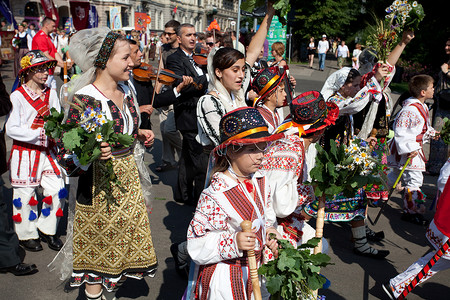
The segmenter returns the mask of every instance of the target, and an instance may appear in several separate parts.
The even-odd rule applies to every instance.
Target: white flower
[[[103,138],[102,134],[101,133],[97,133],[96,136],[96,140],[99,142],[101,142]]]
[[[354,157],[354,162],[358,165],[362,164],[363,162],[363,160],[361,156],[358,156]]]
[[[412,3],[412,7],[417,7],[418,4],[417,1],[415,1]]]

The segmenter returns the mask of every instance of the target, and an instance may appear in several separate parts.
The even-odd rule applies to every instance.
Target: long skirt
[[[335,196],[331,199],[326,198],[325,209],[325,216],[323,220],[333,222],[347,222],[352,220],[356,218],[364,219],[366,210],[367,202],[363,189],[360,189],[355,196],[348,198],[340,194]],[[316,200],[311,203],[305,206],[304,210],[308,215],[313,216],[317,216],[318,206],[318,200]]]
[[[73,234],[74,238],[73,249],[73,272],[71,280],[71,286],[78,286],[86,282],[93,284],[98,283],[103,284],[108,291],[113,291],[122,275],[139,279],[147,275],[153,276],[156,270],[157,262],[155,251],[153,246],[148,216],[142,194],[138,171],[133,155],[129,155],[111,160],[118,182],[110,181],[105,161],[95,161],[93,167],[92,205],[86,205],[77,202],[76,207]]]

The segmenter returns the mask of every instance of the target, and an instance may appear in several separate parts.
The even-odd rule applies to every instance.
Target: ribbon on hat
[[[267,131],[267,126],[260,126],[262,127],[258,127],[250,129],[235,135],[227,139],[223,144],[236,140],[240,139],[253,134],[256,133],[263,131]]]
[[[281,125],[277,128],[276,133],[279,133],[288,129],[292,127],[296,127],[297,128],[299,133],[299,137],[305,133],[303,126],[303,125],[298,124],[292,121],[290,121]]]
[[[260,96],[264,95],[264,94],[273,84],[273,83],[277,81],[280,77],[279,75],[275,75],[264,87],[258,94]]]

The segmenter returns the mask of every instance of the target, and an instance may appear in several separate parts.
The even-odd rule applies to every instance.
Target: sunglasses
[[[214,46],[214,43],[212,42],[207,42],[206,44],[209,46]]]
[[[164,36],[165,35],[171,36],[177,33],[174,32],[170,33],[171,32],[163,32]]]

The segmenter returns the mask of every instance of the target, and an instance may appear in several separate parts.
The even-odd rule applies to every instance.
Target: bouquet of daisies
[[[319,197],[324,195],[328,198],[333,198],[333,196],[343,193],[346,197],[350,197],[354,196],[356,191],[370,183],[381,184],[385,181],[385,175],[382,171],[383,167],[379,155],[371,149],[366,141],[359,139],[353,139],[348,146],[342,144],[338,146],[335,141],[330,140],[330,151],[325,151],[320,145],[316,145],[318,152],[315,167],[310,171],[311,179],[311,183],[315,188],[315,195]]]
[[[71,107],[79,113],[79,122],[68,123],[64,122],[64,112],[58,112],[56,109],[52,108],[49,115],[44,117],[45,123],[44,128],[47,136],[61,141],[65,149],[76,155],[80,165],[88,165],[98,159],[101,154],[101,150],[100,146],[103,141],[112,146],[118,144],[124,147],[129,147],[134,143],[134,138],[130,135],[121,133],[117,134],[114,131],[114,121],[105,119],[105,112],[101,111],[100,107],[92,107],[88,106],[74,96]],[[112,161],[108,160],[106,164],[110,181],[120,184],[114,172],[113,168]]]

